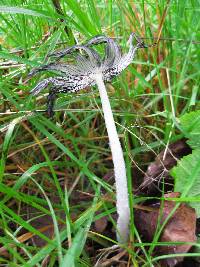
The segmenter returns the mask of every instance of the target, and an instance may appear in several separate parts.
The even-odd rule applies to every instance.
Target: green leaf
[[[106,183],[102,182],[102,180],[95,175],[88,169],[87,164],[86,164],[74,155],[69,148],[65,146],[57,139],[52,134],[48,132],[44,126],[36,118],[32,119],[30,117],[30,122],[49,139],[53,143],[62,151],[68,156],[70,157],[72,161],[73,161],[80,167],[83,172],[90,180],[91,181],[95,181],[103,187],[110,191],[110,189],[107,185]],[[51,124],[50,120],[49,123],[50,124]],[[58,127],[57,128],[58,130]]]
[[[71,267],[75,266],[75,263],[81,254],[85,244],[88,232],[92,222],[94,215],[95,210],[95,206],[97,202],[97,197],[95,197],[93,202],[93,206],[91,210],[90,208],[90,214],[88,214],[88,220],[86,221],[84,226],[80,226],[80,227],[77,233],[74,238],[71,246],[68,250],[64,257],[62,262],[61,267],[71,266]]]
[[[17,123],[19,119],[17,119],[19,118],[15,119],[10,123],[7,131],[5,137],[3,145],[2,154],[2,156],[0,162],[0,180],[1,182],[4,174],[5,165],[7,157],[7,155],[9,148],[12,139],[15,126]]]
[[[70,0],[66,1],[66,5],[67,4],[69,8],[78,19],[86,30],[92,35],[94,35],[98,33],[96,29],[95,30],[95,25],[90,20],[88,16],[87,12],[84,11],[84,9],[80,8],[80,3],[74,0]]]
[[[37,263],[46,257],[46,255],[50,255],[50,254],[57,246],[56,238],[55,237],[52,241],[52,242],[45,246],[36,253],[27,263],[22,266],[25,267],[29,267],[36,266]],[[61,241],[63,242],[67,237],[67,230],[65,229],[60,233]]]
[[[190,197],[195,197],[195,201],[198,201],[196,202],[191,202],[190,205],[194,208],[196,209],[197,215],[199,218],[200,216],[200,149],[196,149],[191,154],[184,157],[178,162],[178,165],[171,170],[170,173],[175,179],[175,186],[174,190],[177,192],[181,192],[183,197],[189,196]]]
[[[0,202],[0,209],[4,214],[8,214],[13,220],[13,221],[22,226],[30,232],[38,236],[49,243],[51,243],[51,240],[45,235],[35,228],[28,222],[23,219],[13,211],[5,205],[4,204]]]
[[[12,6],[0,6],[0,13],[5,13],[16,14],[20,14],[33,16],[42,17],[51,18],[51,17],[44,14],[40,11],[37,11],[24,8]]]
[[[17,56],[13,54],[7,53],[9,52],[4,52],[0,51],[0,57],[4,59],[10,60],[20,63],[28,65],[32,67],[37,67],[38,65],[37,61],[32,61],[19,56]]]
[[[198,111],[191,112],[184,115],[180,118],[180,120],[181,128],[184,134],[189,140],[187,143],[194,149],[199,149],[200,147],[200,110],[196,110]]]

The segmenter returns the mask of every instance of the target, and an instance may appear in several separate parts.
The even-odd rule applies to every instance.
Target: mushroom
[[[92,86],[96,84],[99,90],[105,122],[108,134],[110,148],[111,150],[114,168],[114,172],[116,187],[116,204],[118,217],[117,222],[117,240],[121,243],[127,243],[129,235],[130,211],[128,193],[126,170],[122,147],[120,143],[115,124],[112,111],[104,82],[108,82],[121,73],[132,61],[136,51],[140,48],[146,48],[147,46],[132,32],[128,41],[130,47],[128,53],[122,54],[119,46],[114,39],[102,35],[96,36],[90,40],[84,45],[75,45],[50,55],[49,56],[56,58],[56,62],[47,64],[32,70],[29,76],[31,76],[41,71],[48,70],[58,71],[61,75],[44,79],[36,85],[36,87],[31,90],[32,95],[36,95],[46,88],[51,85],[49,90],[47,111],[50,117],[53,115],[53,106],[57,94],[63,92],[73,92],[78,91],[88,86]],[[83,53],[79,53],[76,59],[76,64],[67,64],[58,62],[64,56],[76,52],[76,50],[83,51]],[[105,55],[102,60],[100,56],[91,46],[96,45],[101,43],[106,43],[105,48]],[[135,38],[137,42],[135,46],[133,44],[133,38]]]

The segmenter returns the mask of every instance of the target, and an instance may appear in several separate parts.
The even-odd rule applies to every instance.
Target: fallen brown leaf
[[[174,245],[158,246],[155,251],[159,255],[165,255],[170,254],[185,253],[189,251],[193,244],[188,244],[185,242],[189,242],[193,243],[196,242],[196,237],[195,233],[196,227],[196,214],[194,209],[185,204],[181,203],[172,216],[169,218],[170,214],[175,207],[177,202],[170,200],[164,200],[163,204],[158,203],[152,206],[158,206],[158,209],[150,212],[139,210],[136,211],[135,219],[138,230],[143,236],[147,241],[151,242],[156,232],[157,227],[162,225],[166,220],[168,220],[163,230],[159,239],[160,242],[174,242]],[[176,256],[162,261],[162,266],[174,267],[178,262],[183,261],[183,257],[177,257]],[[179,193],[170,193],[163,196],[166,198],[175,198],[179,197]],[[176,242],[184,242],[184,244],[176,244]]]
[[[100,233],[103,233],[107,226],[108,222],[108,218],[107,217],[103,217],[95,221],[95,230]]]
[[[186,140],[187,139],[181,139],[169,145],[167,149],[166,148],[161,151],[156,158],[155,161],[150,164],[145,174],[144,180],[143,182],[139,187],[137,191],[140,192],[140,191],[145,192],[149,195],[151,195],[158,192],[158,190],[163,189],[162,182],[165,181],[165,186],[168,190],[172,188],[172,185],[170,187],[170,183],[172,184],[172,179],[170,175],[169,174],[169,170],[177,164],[177,160],[191,153],[191,148],[187,145]]]

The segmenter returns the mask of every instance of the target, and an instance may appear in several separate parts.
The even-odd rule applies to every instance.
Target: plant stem
[[[60,18],[60,21],[64,23],[65,23],[65,25],[64,29],[69,38],[73,40],[73,44],[76,44],[76,41],[73,35],[71,28],[66,25],[66,21],[62,18]],[[62,9],[60,4],[60,0],[52,0],[52,2],[56,11],[58,14],[59,15],[63,16],[64,18],[64,13]]]
[[[127,181],[125,163],[122,149],[117,132],[114,120],[112,111],[106,89],[105,85],[102,78],[102,74],[98,74],[94,76],[98,87],[101,99],[103,112],[109,139],[109,143],[111,150],[114,167],[114,171],[116,187],[116,204],[118,216],[117,225],[117,239],[120,243],[124,243],[128,241],[129,233],[130,212],[128,194]]]

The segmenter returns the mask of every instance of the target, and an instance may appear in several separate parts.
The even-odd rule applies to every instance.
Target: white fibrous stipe
[[[98,74],[94,76],[100,95],[105,122],[108,134],[110,149],[111,149],[112,157],[114,168],[114,172],[116,187],[116,201],[118,217],[117,224],[117,238],[120,243],[124,243],[127,242],[129,234],[130,208],[129,210],[128,190],[127,185],[126,169],[121,144],[117,132],[114,120],[112,111],[106,89],[101,74]]]

